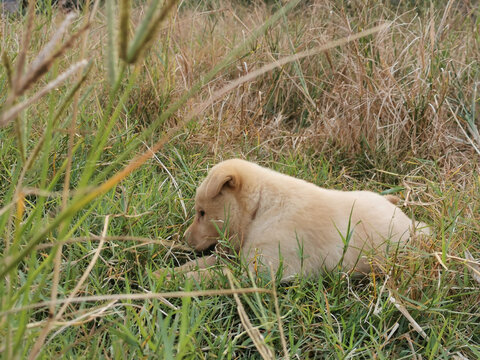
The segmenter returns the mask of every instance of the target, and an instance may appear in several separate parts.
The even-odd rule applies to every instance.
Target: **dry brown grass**
[[[403,158],[414,156],[440,160],[443,164],[460,164],[473,158],[475,150],[455,121],[452,112],[462,113],[461,104],[470,105],[477,77],[475,62],[480,58],[480,50],[475,39],[475,9],[457,4],[445,9],[432,8],[422,13],[390,9],[381,5],[353,3],[350,8],[341,8],[334,2],[312,1],[304,8],[287,16],[297,19],[296,26],[281,24],[275,27],[243,58],[237,60],[230,69],[205,87],[198,98],[207,100],[215,90],[232,80],[277,59],[353,33],[358,30],[374,26],[381,20],[394,21],[388,29],[375,36],[373,42],[361,40],[343,47],[287,65],[240,87],[214,104],[206,114],[198,119],[200,126],[190,140],[208,144],[214,134],[218,146],[227,147],[240,137],[245,137],[252,142],[266,143],[273,150],[283,148],[313,147],[320,151],[340,149],[346,154],[361,153],[369,149],[381,149],[385,153]],[[239,42],[239,28],[246,34],[268,17],[270,10],[266,5],[245,7],[228,3],[213,11],[183,10],[178,13],[153,50],[159,52],[168,47],[165,67],[152,54],[146,59],[145,84],[139,89],[138,116],[148,123],[148,115],[159,111],[166,98],[174,98],[186,89]],[[165,72],[152,75],[151,70],[156,67]],[[167,95],[159,96],[159,89],[168,89]],[[178,116],[186,114],[189,109],[185,108]]]
[[[312,1],[287,15],[290,21],[278,24],[252,46],[251,51],[235,61],[232,66],[204,87],[200,94],[176,115],[178,119],[190,112],[196,104],[211,97],[213,92],[233,80],[277,59],[297,53],[376,25],[385,20],[392,21],[391,27],[372,37],[374,41],[359,41],[282,67],[241,86],[214,104],[198,120],[198,130],[191,134],[191,141],[203,143],[213,149],[226,148],[241,136],[251,143],[263,143],[272,150],[308,148],[323,152],[340,149],[346,157],[365,152],[372,154],[377,149],[401,159],[413,156],[438,160],[449,166],[461,164],[477,156],[480,146],[465,122],[465,110],[471,110],[473,93],[478,79],[476,63],[480,57],[475,24],[478,9],[467,4],[453,4],[449,7],[414,10],[354,2],[345,8],[333,1]],[[245,6],[232,1],[217,7],[185,5],[163,27],[161,34],[145,58],[139,85],[130,101],[132,111],[128,117],[140,127],[148,125],[167,104],[175,100],[242,41],[273,12],[271,7],[262,3]],[[107,44],[104,9],[100,9],[100,16],[93,20],[89,37],[89,55],[97,61],[90,81],[96,82],[104,72],[104,63],[98,61],[106,58]],[[135,28],[145,12],[142,6],[133,9],[131,27]],[[97,113],[104,104],[105,93],[98,93],[99,100],[91,109]],[[46,38],[56,29],[53,25],[49,32],[43,28],[41,36]],[[460,117],[461,130],[452,113]],[[217,141],[212,145],[210,140],[214,135]],[[73,48],[71,57],[78,55]]]

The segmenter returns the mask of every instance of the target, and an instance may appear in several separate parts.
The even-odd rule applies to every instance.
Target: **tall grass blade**
[[[115,45],[116,44],[115,23],[114,0],[107,0],[106,3],[107,25],[107,52],[106,56],[107,64],[107,70],[108,80],[111,87],[113,87],[115,83],[117,76],[116,62],[117,56],[117,49]]]
[[[89,23],[87,23],[74,34],[69,37],[62,45],[60,48],[45,55],[45,58],[43,55],[39,58],[36,61],[28,70],[25,74],[19,81],[16,92],[16,96],[23,94],[27,90],[42,76],[49,70],[54,63],[56,59],[60,58],[65,52],[67,50],[73,46],[75,42],[89,27]],[[47,44],[47,48],[48,47],[52,46],[52,51],[54,45]],[[68,24],[68,21],[64,22]],[[66,28],[62,30],[63,32]]]
[[[6,126],[10,122],[17,117],[19,113],[44,96],[64,82],[70,77],[77,72],[85,68],[88,63],[87,60],[82,60],[77,63],[73,65],[63,73],[54,80],[50,82],[42,89],[35,93],[32,97],[27,99],[20,103],[12,107],[5,112],[0,115],[0,127]]]
[[[131,43],[128,49],[127,56],[127,62],[131,63],[135,62],[137,58],[150,33],[155,31],[155,23],[152,23],[152,19],[153,19],[159,3],[159,1],[152,0],[149,5],[144,18],[141,23],[138,27],[133,38]]]
[[[20,52],[18,56],[16,67],[16,72],[14,77],[13,88],[13,92],[14,96],[20,94],[21,81],[24,70],[26,59],[27,51],[29,47],[32,34],[35,16],[36,4],[36,0],[29,0],[27,10],[27,22],[24,30],[22,42],[22,47]]]
[[[121,59],[127,62],[127,55],[129,40],[129,34],[130,8],[131,4],[130,0],[120,0],[120,19],[119,42],[119,55]]]
[[[174,6],[178,0],[167,0],[167,2],[159,13],[154,19],[151,23],[147,23],[147,19],[149,20],[153,17],[156,6],[154,7],[152,3],[149,8],[145,19],[140,26],[135,37],[134,42],[130,47],[128,51],[127,58],[127,63],[132,63],[136,62],[140,55],[151,43],[160,29],[160,26],[166,18],[170,11]]]
[[[8,85],[11,90],[13,87],[13,81],[12,68],[11,63],[6,53],[7,52],[2,52],[2,62],[5,68]]]
[[[52,37],[39,53],[29,66],[29,72],[33,74],[37,73],[41,67],[45,66],[44,64],[51,62],[50,57],[56,52],[55,49],[67,30],[69,28],[76,16],[74,13],[69,13],[64,20],[60,25],[57,30]],[[33,82],[29,77],[26,77],[21,83],[26,83]],[[31,75],[33,77],[37,77],[32,75]]]

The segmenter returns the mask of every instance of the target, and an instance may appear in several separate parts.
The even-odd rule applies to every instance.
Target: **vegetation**
[[[132,2],[126,0],[89,3],[69,15],[43,1],[38,4],[33,0],[25,13],[2,18],[0,27],[2,62],[0,69],[0,240],[0,353],[3,358],[236,358],[375,358],[394,359],[480,358],[480,137],[479,133],[480,11],[477,3],[436,0],[430,3],[357,1],[198,1]],[[191,221],[194,190],[210,166],[229,157],[242,157],[331,189],[366,189],[401,196],[404,211],[432,225],[433,236],[415,240],[363,278],[336,272],[317,278],[300,277],[288,283],[247,275],[237,258],[228,264],[233,276],[219,279],[220,287],[191,283],[180,276],[156,279],[154,270],[177,266],[196,255],[183,244],[181,235]]]

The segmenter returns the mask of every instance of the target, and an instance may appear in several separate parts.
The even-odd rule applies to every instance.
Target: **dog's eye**
[[[205,211],[201,210],[199,212],[199,216],[202,217],[205,215]]]

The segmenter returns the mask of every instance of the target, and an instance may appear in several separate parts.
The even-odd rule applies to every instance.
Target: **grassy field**
[[[294,359],[364,358],[385,359],[479,359],[480,351],[480,8],[469,1],[398,2],[354,1],[171,1],[149,3],[108,0],[87,5],[73,17],[40,0],[35,10],[2,18],[0,25],[0,251],[0,353],[2,358],[209,359],[289,358]],[[236,258],[230,264],[232,279],[218,278],[222,286],[214,288],[178,277],[157,279],[152,273],[161,268],[178,266],[196,255],[184,245],[181,235],[192,219],[195,188],[212,165],[230,157],[241,157],[328,188],[349,190],[362,189],[398,195],[404,212],[431,225],[433,235],[413,241],[366,277],[353,277],[339,271],[315,279],[300,277],[288,283],[249,276]]]

